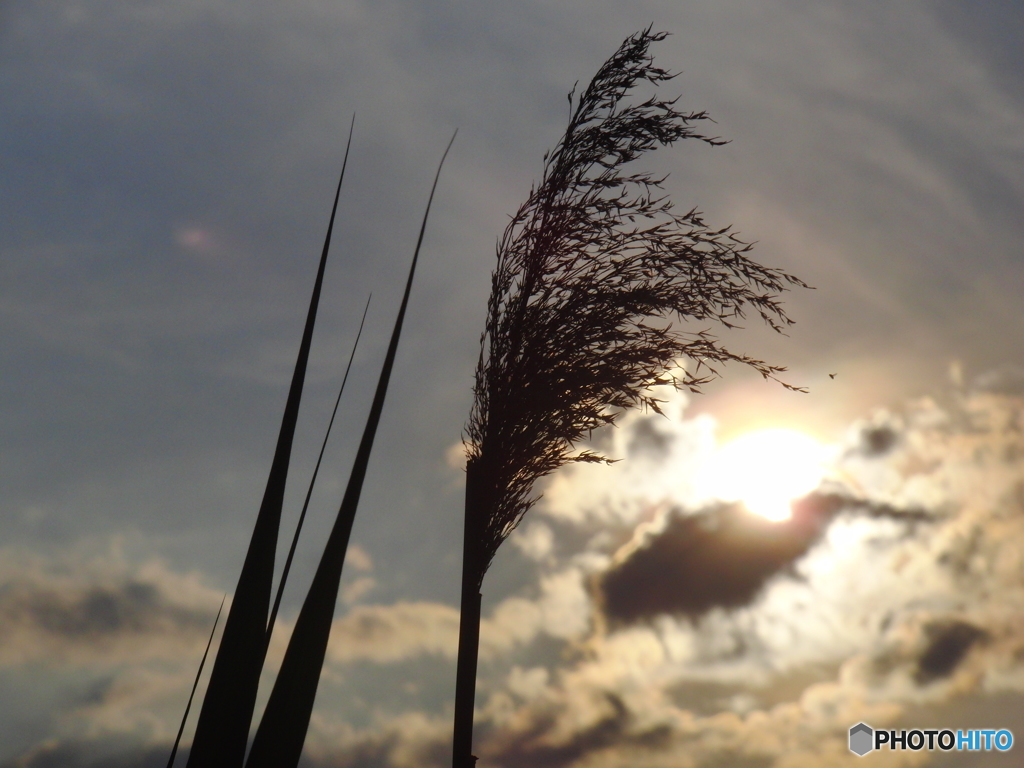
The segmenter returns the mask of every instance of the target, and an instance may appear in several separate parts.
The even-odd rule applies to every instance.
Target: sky
[[[700,395],[664,394],[666,416],[631,412],[593,444],[621,462],[566,468],[543,485],[543,498],[501,550],[486,579],[475,743],[481,766],[767,768],[853,765],[845,731],[861,719],[878,727],[1006,727],[1024,735],[1024,316],[1018,300],[1024,289],[1024,11],[1018,3],[785,1],[496,3],[177,0],[4,0],[0,5],[0,741],[2,767],[163,765],[219,603],[234,587],[262,494],[352,114],[354,134],[296,439],[283,530],[293,527],[366,298],[373,299],[281,614],[283,631],[291,626],[341,497],[438,160],[457,127],[432,210],[404,333],[349,552],[332,639],[304,758],[309,768],[441,766],[449,761],[461,558],[462,471],[459,457],[498,236],[535,181],[568,119],[566,93],[589,78],[627,36],[649,25],[672,34],[651,48],[658,65],[681,74],[665,86],[685,110],[707,110],[727,146],[685,141],[649,156],[676,204],[757,243],[751,255],[812,285],[786,293],[787,336],[751,325],[720,335],[730,348],[787,367],[794,393],[734,365]],[[804,488],[789,521],[754,517],[720,477],[721,445],[766,428],[797,430],[821,448],[821,484]],[[878,765],[1009,766],[1013,753],[869,755]],[[287,639],[275,634],[264,697]],[[731,458],[737,484],[752,470]]]

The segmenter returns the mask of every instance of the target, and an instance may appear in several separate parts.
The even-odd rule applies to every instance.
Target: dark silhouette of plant
[[[266,629],[266,641],[268,648],[297,545],[322,461],[325,450],[348,378],[364,325],[366,316],[370,302],[368,298],[346,367],[339,390],[311,478],[282,572],[275,598]],[[169,757],[168,768],[172,768],[203,669],[208,655],[224,604],[222,600],[205,650]]]
[[[353,524],[377,429],[380,421],[432,201],[443,164],[455,136],[453,135],[437,169],[421,225],[401,304],[379,378],[374,397],[343,499],[316,572],[298,617],[277,677],[246,762],[246,768],[295,768],[301,756],[330,634],[340,580]]]
[[[226,594],[220,605],[197,672],[172,748],[168,761],[167,768],[173,768],[175,759],[194,698],[213,640],[226,598]]]
[[[575,452],[576,444],[598,427],[613,424],[621,410],[640,405],[661,412],[650,387],[667,383],[696,392],[718,374],[717,365],[737,361],[774,380],[785,369],[726,349],[707,329],[683,330],[680,321],[717,322],[731,329],[750,310],[779,333],[791,323],[777,297],[790,286],[807,286],[795,276],[757,264],[746,255],[752,248],[725,229],[710,229],[696,209],[680,215],[661,191],[664,178],[623,168],[649,150],[691,137],[715,146],[726,142],[699,132],[694,126],[708,119],[706,112],[678,112],[675,100],[648,99],[638,104],[622,103],[627,93],[642,81],[656,86],[675,76],[655,66],[647,48],[667,35],[647,29],[628,37],[580,96],[569,95],[571,116],[567,130],[545,161],[542,179],[509,223],[500,241],[474,388],[475,399],[465,435],[468,448],[462,593],[453,750],[453,768],[473,768],[472,727],[479,634],[481,582],[497,550],[537,499],[534,482],[570,461],[606,461],[592,451]],[[685,359],[695,362],[692,372],[682,366]]]
[[[351,129],[334,201],[274,455],[264,495],[239,579],[229,611],[198,721],[186,768],[242,768],[249,731],[267,646],[267,623],[273,583],[274,562],[291,450],[329,248],[351,140]]]
[[[325,451],[347,381],[362,332],[372,295],[367,300],[337,396],[307,490],[279,582],[273,605],[270,612],[266,632],[266,638],[268,646],[270,642],[297,545]]]

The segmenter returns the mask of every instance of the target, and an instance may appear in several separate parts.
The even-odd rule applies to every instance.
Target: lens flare
[[[706,465],[700,484],[703,496],[726,501],[741,501],[751,512],[773,521],[785,521],[792,515],[791,501],[815,489],[827,473],[826,463],[829,453],[827,447],[805,433],[793,429],[773,428],[746,433],[719,448]]]

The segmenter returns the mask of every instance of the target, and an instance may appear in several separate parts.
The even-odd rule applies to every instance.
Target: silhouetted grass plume
[[[648,47],[667,35],[646,29],[627,38],[579,97],[570,92],[570,121],[565,133],[545,160],[542,179],[510,221],[499,244],[474,388],[475,399],[466,431],[468,449],[461,618],[456,690],[453,767],[473,768],[472,732],[482,579],[497,550],[536,500],[533,483],[569,461],[604,461],[591,451],[576,452],[574,446],[596,428],[613,423],[623,409],[638,406],[659,409],[650,387],[670,383],[696,391],[718,374],[718,364],[737,361],[772,379],[785,369],[726,349],[707,329],[689,330],[679,327],[680,320],[733,326],[750,311],[780,333],[791,322],[778,302],[779,293],[803,281],[782,271],[762,266],[747,257],[751,247],[731,234],[730,228],[711,229],[696,209],[678,215],[662,190],[663,177],[625,170],[629,163],[652,149],[690,138],[714,145],[726,143],[697,129],[709,116],[676,110],[676,101],[654,98],[632,105],[623,99],[639,83],[658,85],[675,76],[655,66]],[[684,359],[696,363],[692,371],[681,366]]]

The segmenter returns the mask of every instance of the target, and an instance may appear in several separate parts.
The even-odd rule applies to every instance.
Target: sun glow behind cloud
[[[827,465],[832,452],[828,447],[806,433],[787,428],[770,428],[745,433],[722,446],[709,458],[698,484],[701,494],[710,499],[741,502],[752,512],[774,522],[788,520],[792,513],[791,502],[815,489],[827,475]]]

